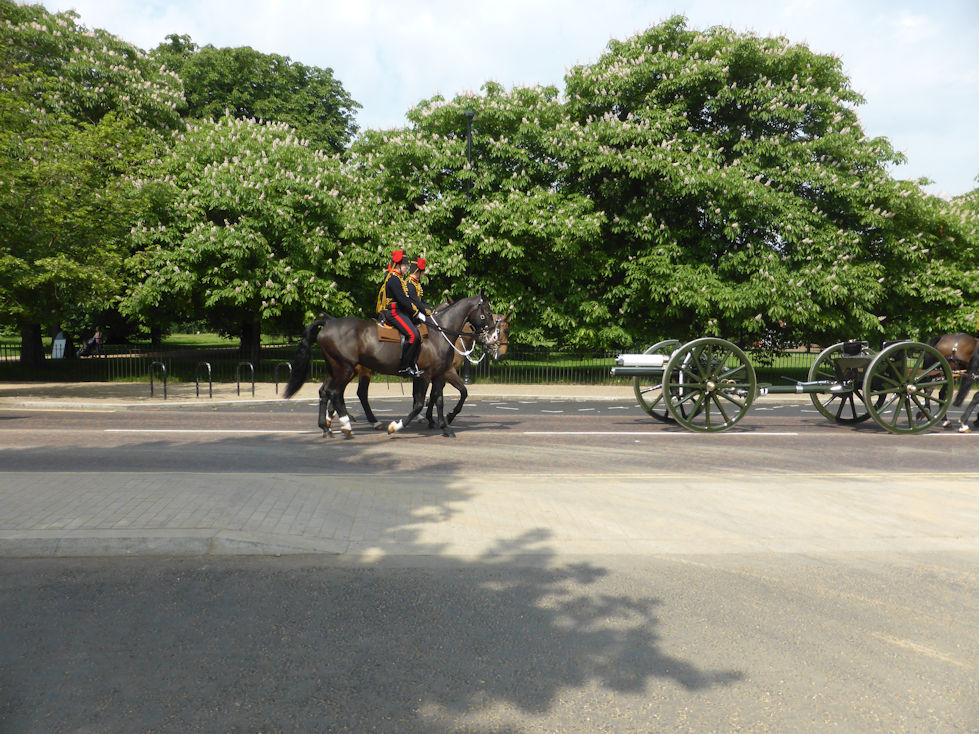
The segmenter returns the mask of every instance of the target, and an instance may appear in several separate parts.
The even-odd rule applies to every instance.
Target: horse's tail
[[[952,404],[957,407],[961,405],[968,394],[974,383],[979,372],[979,344],[977,344],[973,351],[972,356],[966,370],[966,374],[962,376],[959,389]]]
[[[328,316],[324,315],[314,321],[305,329],[292,364],[291,375],[283,394],[286,399],[290,398],[300,389],[307,379],[310,371],[311,353],[312,344],[316,341],[316,336],[327,320]]]

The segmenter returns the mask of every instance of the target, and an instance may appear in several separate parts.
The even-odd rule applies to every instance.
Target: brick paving
[[[352,475],[244,474],[177,472],[6,472],[0,475],[0,555],[11,557],[152,554],[170,555],[340,553],[368,558],[386,555],[493,557],[497,554],[678,554],[770,552],[979,551],[979,475],[954,475],[926,483],[913,474],[863,478],[763,475],[706,478],[697,474],[560,476],[527,469],[528,473],[489,477],[446,474],[426,478],[424,485],[406,490],[395,474]],[[138,409],[163,399],[149,397],[147,386],[124,384],[72,386],[0,384],[0,408],[105,405]],[[477,397],[629,398],[631,387],[474,386]],[[256,400],[276,400],[270,384],[256,389]],[[233,385],[215,395],[222,400],[240,400]],[[173,390],[168,405],[197,399]],[[316,389],[308,386],[300,398],[315,399]]]

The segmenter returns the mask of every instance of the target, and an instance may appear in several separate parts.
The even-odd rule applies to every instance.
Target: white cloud
[[[75,7],[85,25],[104,28],[145,49],[154,47],[169,33],[187,34],[200,45],[250,46],[267,53],[281,53],[305,64],[332,68],[352,97],[365,106],[357,120],[365,127],[402,126],[407,109],[436,93],[451,97],[493,80],[505,84],[561,84],[568,67],[597,60],[612,38],[623,39],[681,11],[693,27],[724,25],[765,35],[783,35],[818,52],[839,55],[855,89],[868,99],[858,112],[869,134],[888,137],[897,149],[907,149],[909,163],[894,173],[903,177],[936,179],[933,192],[954,195],[974,188],[979,165],[979,6],[971,0],[939,0],[926,4],[905,0],[759,0],[734,3],[722,0],[610,0],[470,0],[466,3],[432,0],[42,0],[51,11]]]

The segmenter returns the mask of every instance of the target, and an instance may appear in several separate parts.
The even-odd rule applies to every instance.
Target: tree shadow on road
[[[126,460],[115,447],[29,448],[4,456],[3,467],[36,466],[22,481],[50,494],[49,514],[61,503],[66,517],[85,518],[79,487],[96,480],[108,508],[108,491],[178,498],[189,528],[206,513],[225,515],[222,527],[234,527],[236,508],[259,500],[307,509],[336,488],[330,477],[346,476],[343,500],[326,508],[333,513],[349,511],[374,524],[376,556],[249,557],[48,559],[0,560],[0,730],[201,731],[521,731],[542,717],[553,730],[587,730],[575,713],[577,697],[641,696],[653,686],[670,686],[696,693],[743,680],[741,670],[708,668],[666,652],[659,631],[663,599],[634,591],[595,560],[569,561],[549,549],[550,529],[496,531],[479,557],[457,558],[422,532],[426,524],[448,523],[473,496],[465,481],[472,447],[463,444],[401,462],[406,442],[368,440],[331,443],[303,436],[135,442],[126,446]],[[44,474],[75,461],[74,484],[45,489],[58,476]],[[391,510],[418,488],[424,495],[413,512]],[[369,512],[354,513],[358,502],[368,502]],[[91,517],[111,515],[104,506]],[[264,530],[252,523],[243,532]]]
[[[663,652],[657,630],[660,599],[621,593],[607,570],[590,562],[562,563],[537,552],[530,563],[520,559],[526,548],[547,540],[545,531],[503,542],[479,559],[420,562],[418,558],[389,558],[369,564],[320,558],[168,560],[140,559],[0,562],[0,577],[6,590],[0,597],[0,655],[4,670],[0,691],[0,722],[6,730],[86,728],[115,731],[288,730],[317,731],[519,731],[524,718],[569,716],[565,699],[581,689],[596,688],[614,695],[640,694],[656,680],[694,692],[739,681],[744,675],[736,670],[708,670]],[[572,718],[564,728],[578,728]]]

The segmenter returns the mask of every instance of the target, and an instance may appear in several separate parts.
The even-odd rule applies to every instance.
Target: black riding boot
[[[414,377],[418,376],[420,373],[414,363],[415,350],[408,340],[403,338],[401,341],[401,351],[398,374],[403,376]]]

